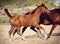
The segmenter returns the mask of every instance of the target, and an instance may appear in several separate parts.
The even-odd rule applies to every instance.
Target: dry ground
[[[11,25],[3,25],[5,24],[2,25],[1,23],[0,28],[0,44],[60,44],[60,29],[59,31],[60,27],[59,25],[57,26],[52,34],[51,38],[50,38],[47,40],[43,40],[37,37],[36,38],[36,33],[28,28],[27,29],[24,34],[25,37],[27,37],[27,40],[23,41],[25,40],[20,40],[20,36],[17,34],[15,34],[14,39],[13,41],[9,41],[8,30],[9,32],[10,26]],[[48,34],[50,30],[52,25],[47,25],[49,26],[42,25],[45,29]]]

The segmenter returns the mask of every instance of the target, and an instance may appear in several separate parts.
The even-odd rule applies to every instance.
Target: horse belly
[[[23,26],[27,27],[33,25],[31,24],[33,23],[28,20],[24,20],[22,21],[21,22],[22,26]]]

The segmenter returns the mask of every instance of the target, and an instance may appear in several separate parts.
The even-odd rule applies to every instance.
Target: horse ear
[[[42,3],[42,6],[44,6],[44,3]]]

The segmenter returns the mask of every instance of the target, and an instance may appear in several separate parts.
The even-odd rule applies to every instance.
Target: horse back
[[[60,9],[53,9],[52,11],[51,9],[51,14],[49,15],[53,21],[54,22],[58,23],[59,25],[60,21]]]

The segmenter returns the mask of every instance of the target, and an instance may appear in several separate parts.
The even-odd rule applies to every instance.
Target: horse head
[[[44,13],[50,14],[50,10],[46,7],[46,5],[42,3],[43,4],[39,5],[40,9],[40,12],[41,10],[43,14]]]

